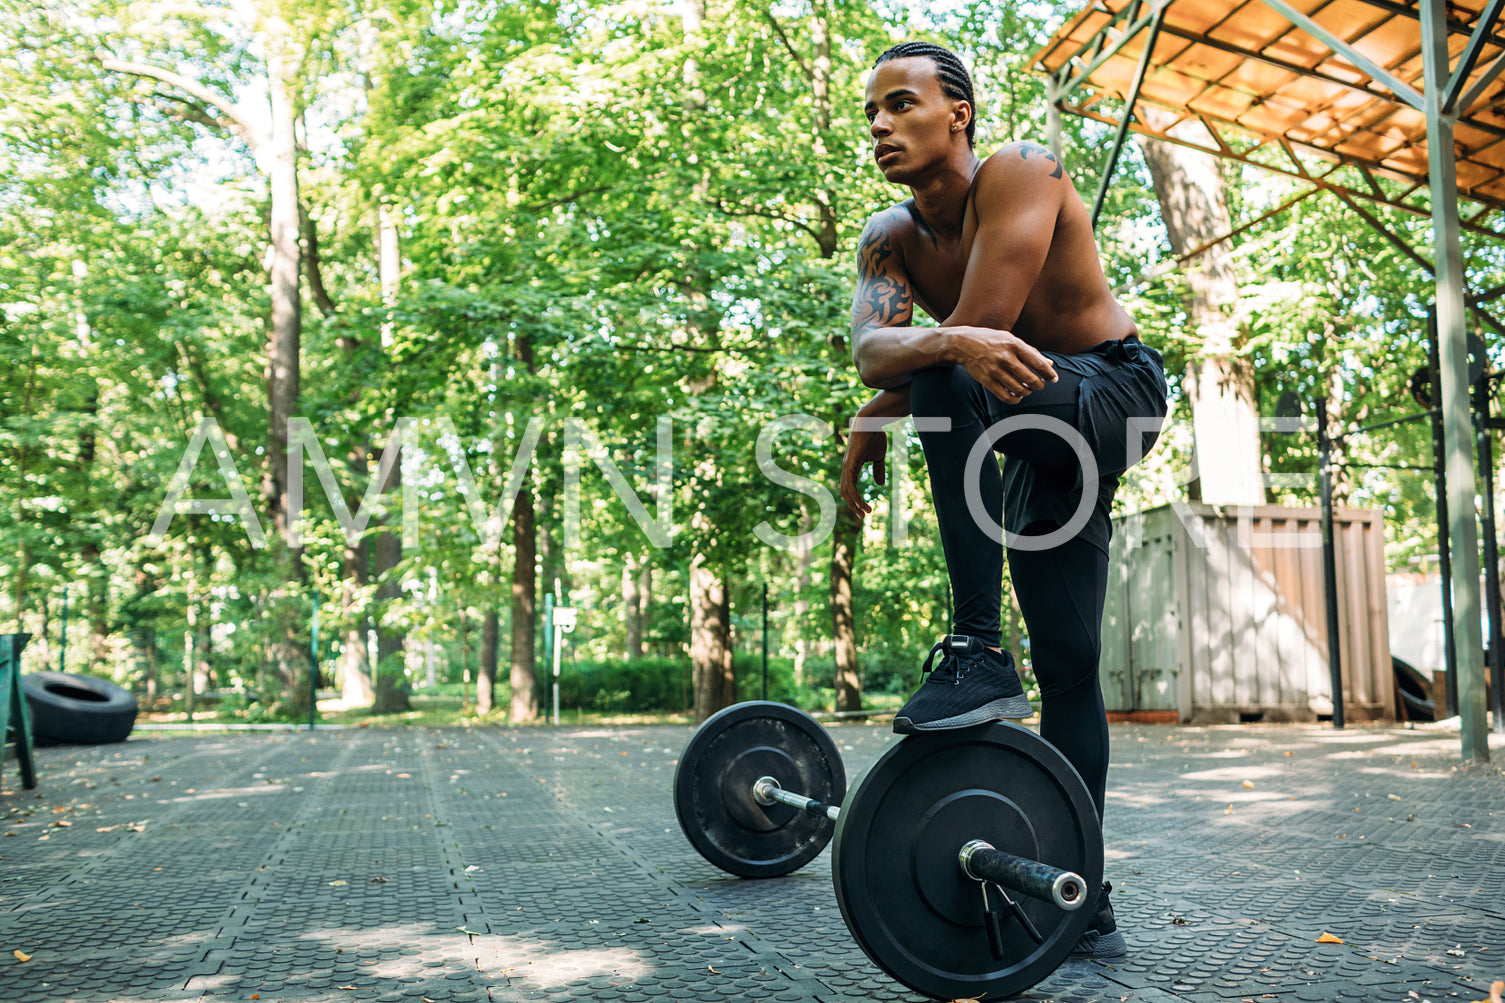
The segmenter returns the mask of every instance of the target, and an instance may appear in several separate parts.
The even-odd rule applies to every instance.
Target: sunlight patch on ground
[[[476,944],[487,949],[480,960],[480,971],[491,977],[503,976],[510,982],[534,983],[545,988],[559,987],[576,980],[610,976],[639,981],[647,980],[655,968],[640,952],[626,947],[573,949],[560,944],[521,936],[488,938]]]
[[[1247,765],[1189,772],[1180,774],[1180,779],[1185,780],[1241,782],[1247,780],[1253,781],[1283,776],[1285,772],[1275,767]]]

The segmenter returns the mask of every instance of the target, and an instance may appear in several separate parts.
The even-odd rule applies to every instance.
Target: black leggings
[[[952,421],[950,432],[920,431],[953,595],[953,632],[980,637],[989,645],[1001,645],[1000,609],[1004,548],[997,534],[1003,520],[1003,484],[994,452],[982,452],[969,472],[966,465],[978,440],[998,419],[1018,414],[1045,415],[1075,427],[1080,376],[1058,368],[1058,381],[1030,394],[1019,405],[1005,405],[985,390],[958,365],[920,371],[910,386],[911,411],[916,419],[946,417]],[[1109,757],[1109,737],[1098,673],[1102,619],[1108,567],[1107,555],[1080,535],[1046,550],[1007,549],[1011,582],[1028,630],[1032,663],[1042,692],[1041,734],[1067,757],[1083,778],[1102,818]],[[1077,477],[1077,457],[1060,437],[1046,430],[1013,432],[994,445],[997,450],[1024,460],[1067,489]],[[963,475],[976,479],[983,507],[995,526],[992,534],[973,518],[966,499]],[[1037,523],[1025,528],[1029,536],[1058,529],[1054,523]]]

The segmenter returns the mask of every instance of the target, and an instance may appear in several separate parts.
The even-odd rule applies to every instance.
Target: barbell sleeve
[[[764,806],[780,803],[794,807],[814,816],[821,817],[834,821],[839,818],[840,806],[823,803],[796,793],[785,791],[774,777],[763,776],[753,783],[754,798]]]
[[[963,871],[974,880],[987,881],[1038,899],[1052,901],[1063,910],[1074,910],[1081,907],[1087,900],[1086,882],[1080,875],[1027,858],[1017,856],[997,849],[983,840],[972,840],[963,846],[959,853],[959,862]]]

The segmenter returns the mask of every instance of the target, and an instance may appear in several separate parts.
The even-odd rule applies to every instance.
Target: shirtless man
[[[1010,655],[1001,649],[1000,598],[1004,552],[1027,629],[1042,701],[1040,732],[1076,766],[1102,815],[1108,762],[1108,732],[1098,671],[1112,499],[1121,473],[1150,447],[1166,410],[1166,386],[1160,354],[1140,343],[1134,321],[1112,295],[1099,263],[1089,214],[1057,158],[1039,145],[1013,142],[981,161],[973,151],[975,105],[968,71],[951,51],[926,43],[903,43],[880,56],[866,86],[865,105],[877,167],[888,181],[909,187],[913,197],[871,217],[861,237],[851,345],[861,380],[881,392],[861,408],[846,446],[839,489],[859,518],[872,511],[858,482],[863,468],[872,463],[875,483],[883,485],[886,436],[880,424],[913,414],[924,449],[953,598],[953,630],[931,650],[926,681],[895,717],[895,731],[905,733],[962,727],[1032,713]],[[1104,885],[1092,924],[1076,955],[1115,958],[1125,953]],[[910,326],[915,303],[941,322],[935,327]]]

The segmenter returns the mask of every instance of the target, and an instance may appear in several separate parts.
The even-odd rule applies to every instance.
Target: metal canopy
[[[1467,365],[1464,278],[1460,236],[1463,229],[1505,237],[1505,36],[1496,31],[1505,0],[1097,0],[1066,24],[1036,56],[1033,67],[1049,75],[1048,98],[1056,108],[1116,126],[1092,215],[1095,221],[1128,129],[1293,177],[1336,194],[1370,223],[1385,229],[1356,203],[1361,199],[1432,218],[1432,254],[1412,254],[1435,278],[1450,539],[1464,559],[1452,562],[1453,625],[1458,654],[1458,698],[1464,759],[1489,760],[1479,588],[1475,469]]]
[[[1383,0],[1243,0],[1099,0],[1067,23],[1035,57],[1035,68],[1051,75],[1051,100],[1064,111],[1119,125],[1123,100],[1140,80],[1133,130],[1296,178],[1353,198],[1377,202],[1420,215],[1430,215],[1422,24],[1418,3]],[[1447,5],[1447,45],[1456,70],[1447,83],[1445,113],[1458,108],[1454,139],[1459,193],[1471,203],[1460,222],[1463,228],[1505,237],[1505,82],[1497,79],[1505,65],[1505,35],[1494,30],[1504,0],[1465,0]],[[1152,50],[1142,82],[1137,73],[1147,48]],[[1146,116],[1147,106],[1170,114]]]

